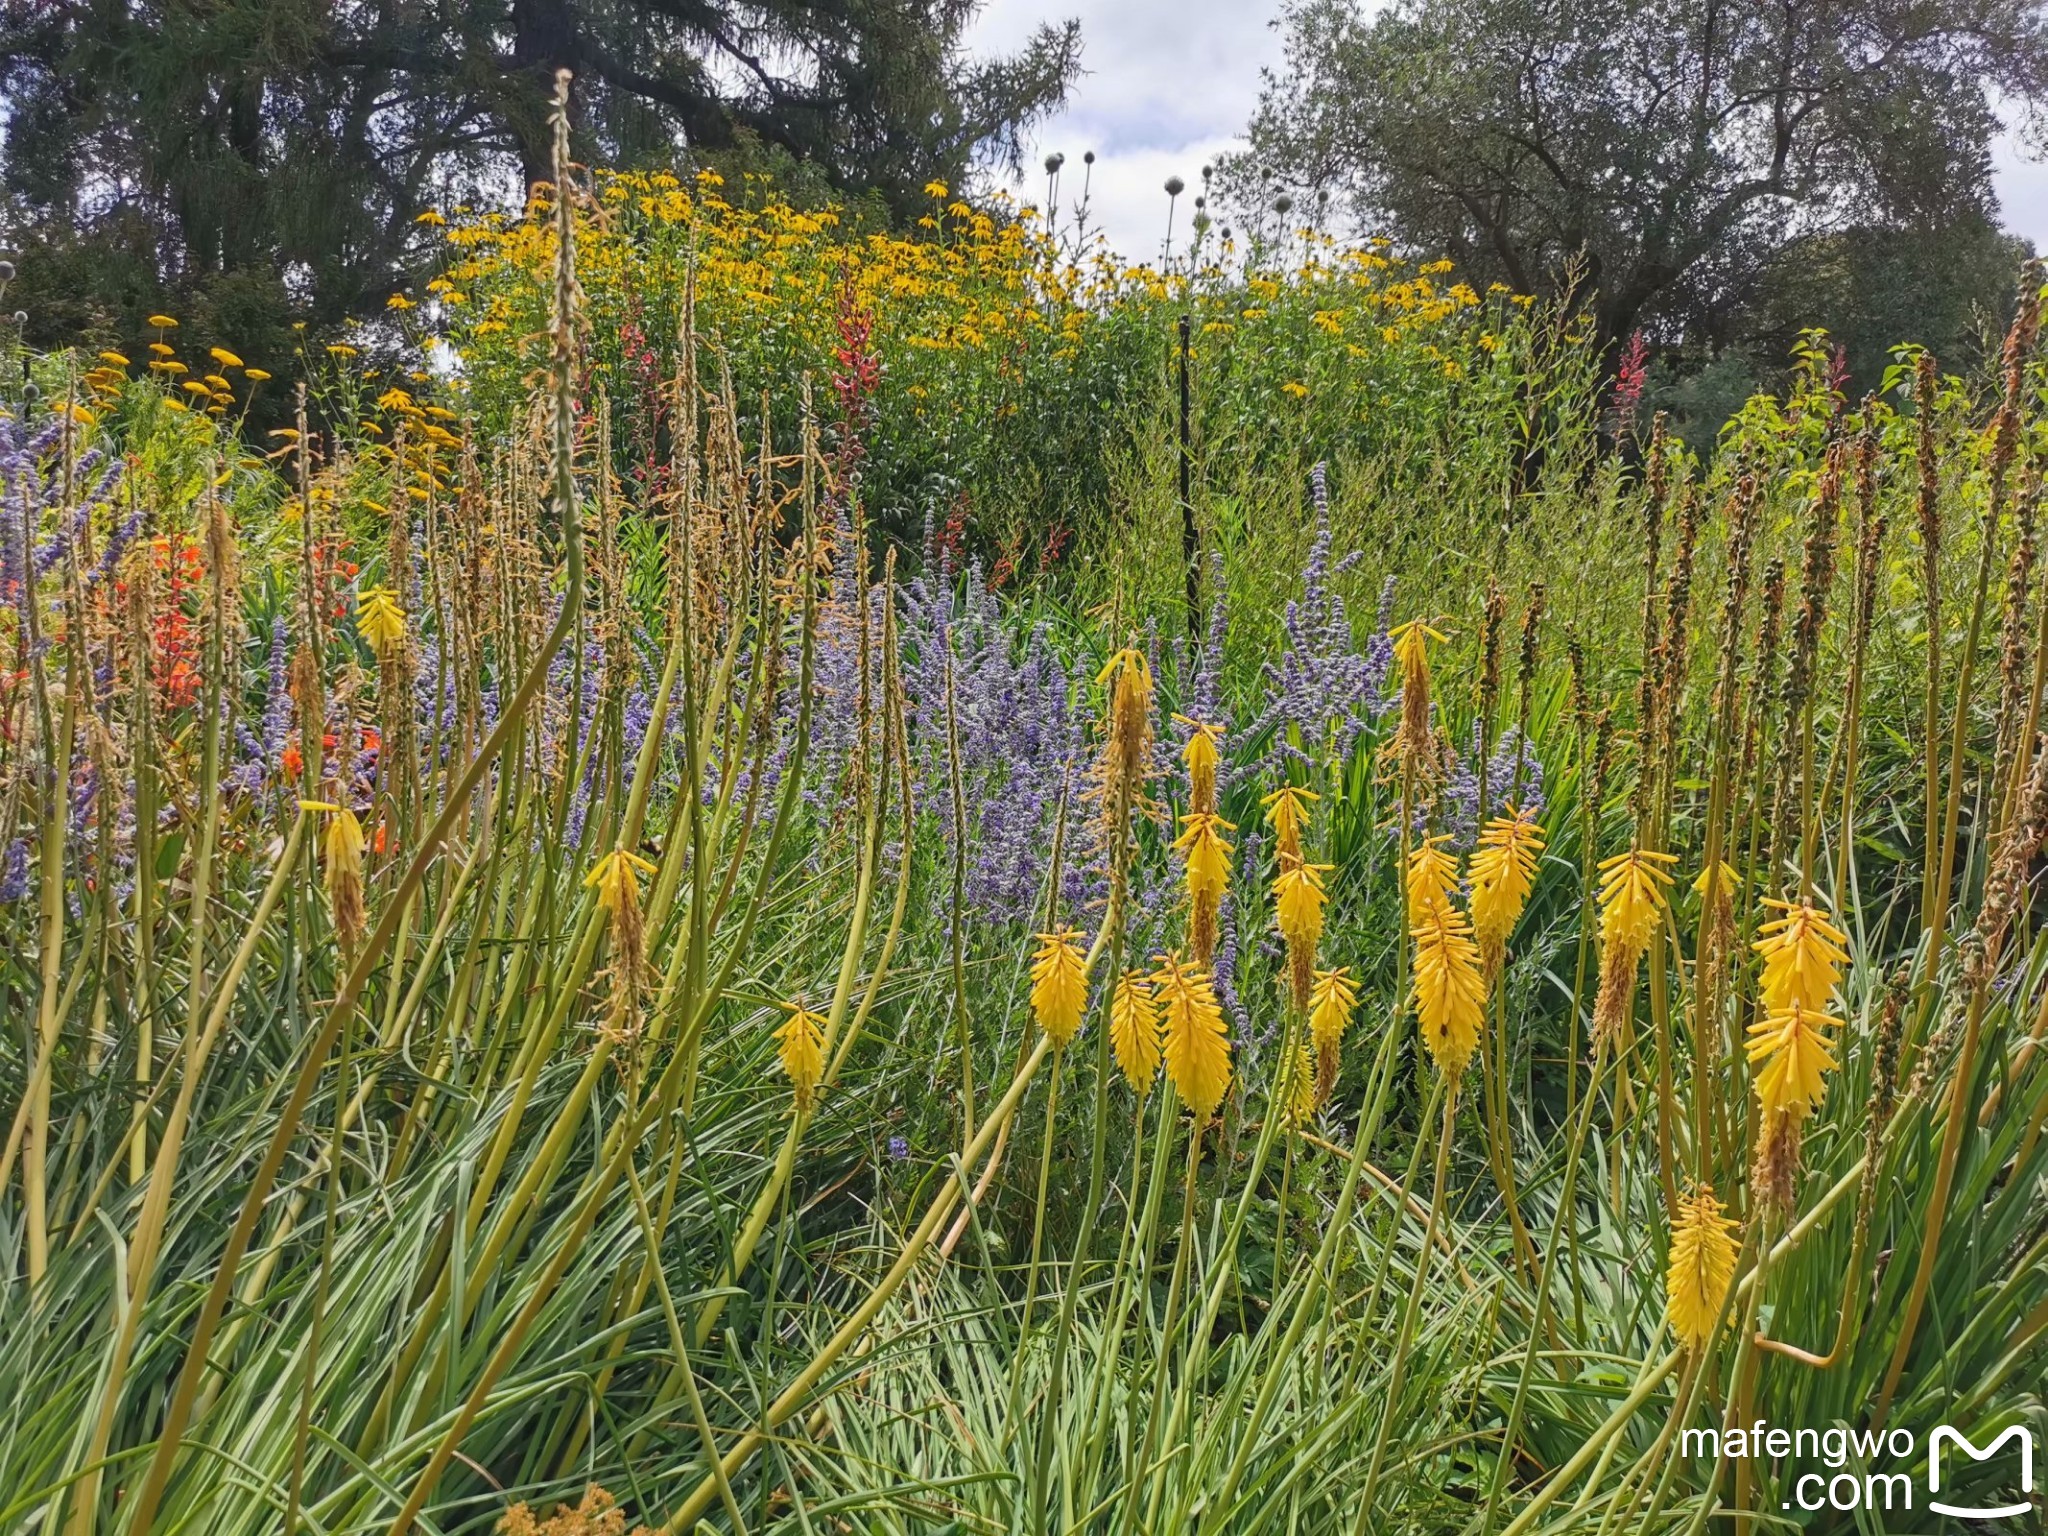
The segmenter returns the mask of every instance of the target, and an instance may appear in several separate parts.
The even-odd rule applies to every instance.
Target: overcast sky
[[[1081,154],[1095,150],[1092,212],[1114,246],[1130,257],[1157,258],[1167,216],[1163,182],[1176,173],[1194,188],[1203,163],[1236,144],[1258,98],[1261,67],[1280,63],[1281,39],[1269,23],[1280,7],[1274,0],[988,0],[971,36],[977,52],[1014,50],[1042,21],[1076,15],[1082,24],[1084,73],[1065,111],[1042,128],[1028,163],[1035,168],[1047,153],[1061,151],[1069,158],[1061,205],[1078,192]],[[1997,185],[2005,224],[2048,250],[2048,165],[2024,159],[2009,138],[1996,147]],[[1044,198],[1044,176],[1034,168],[1019,193],[1036,201]],[[1187,209],[1183,203],[1180,234],[1185,236]]]

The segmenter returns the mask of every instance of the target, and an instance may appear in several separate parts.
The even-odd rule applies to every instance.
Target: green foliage
[[[1709,0],[1660,6],[1625,0],[1565,7],[1497,0],[1476,6],[1422,0],[1366,11],[1349,0],[1299,0],[1286,9],[1287,69],[1270,83],[1251,128],[1251,147],[1223,163],[1222,183],[1255,224],[1268,224],[1275,191],[1305,188],[1338,197],[1361,223],[1393,232],[1407,249],[1447,252],[1465,270],[1526,292],[1591,290],[1603,352],[1644,328],[1659,345],[1710,352],[1744,344],[1766,366],[1790,339],[1785,324],[1825,323],[1851,346],[1859,385],[1873,384],[1880,350],[1908,335],[1944,345],[1966,327],[1971,305],[1999,306],[2012,258],[1997,247],[1989,146],[1999,126],[1989,98],[2039,104],[2048,74],[2048,22],[2025,0],[1977,0],[1925,13],[1866,3],[1823,11],[1731,12]]]
[[[607,193],[576,249],[589,307],[549,312],[533,291],[570,253],[536,226],[495,229],[460,275],[464,373],[396,389],[322,353],[313,431],[255,459],[210,384],[12,347],[3,358],[0,777],[0,1529],[510,1533],[608,1488],[547,1536],[658,1530],[1656,1532],[1783,1517],[1805,1467],[1674,1454],[1677,1431],[1726,1422],[2040,1431],[2048,1311],[2048,950],[2030,880],[2048,820],[2037,508],[2048,396],[2029,293],[1996,394],[1908,363],[1876,401],[1844,398],[1824,335],[1801,335],[1782,394],[1747,401],[1706,456],[1651,425],[1602,451],[1574,316],[1319,267],[1204,288],[1129,273],[1071,344],[1121,367],[1185,304],[1202,322],[1199,508],[1224,654],[1187,645],[1167,385],[1140,382],[1097,443],[1115,514],[1083,524],[1079,556],[1002,595],[938,550],[914,587],[860,538],[894,454],[918,463],[916,386],[1000,399],[996,348],[911,344],[996,309],[1007,234],[967,232],[931,294],[890,294],[919,251],[865,242],[861,263],[787,209],[714,209],[690,346],[642,375],[618,335],[630,294],[679,317],[673,226]],[[1169,1067],[1137,1093],[1109,1054],[1108,980],[1194,942],[1170,837],[1199,795],[1175,754],[1189,710],[1224,728],[1218,811],[1233,824],[1220,981],[1233,1080],[1213,1124],[1190,1124]],[[1418,1041],[1405,860],[1419,831],[1449,834],[1458,863],[1515,770],[1488,761],[1515,728],[1547,848],[1486,996],[1478,1060],[1448,1083]],[[1784,897],[1833,912],[1849,939],[1826,981],[1831,1065],[1791,1152],[1773,1138],[1745,1041],[1769,1008],[1750,946]],[[1302,1027],[1270,892],[1291,857],[1332,866],[1314,966],[1351,968],[1360,1002],[1307,1109],[1290,1076]],[[1664,1284],[1675,1195],[1710,1184],[1741,1223],[1735,1284],[1697,1355],[1673,1346]],[[1670,910],[1602,1024],[1599,861],[1640,847],[1677,858]],[[1084,929],[1094,989],[1080,1035],[1055,1050],[1028,1000],[1037,930]],[[1009,827],[1030,889],[1005,908],[954,882]],[[783,1031],[798,1006],[819,1020],[823,1067],[799,1096]],[[1263,802],[1284,783],[1313,791],[1299,851],[1283,848]],[[1392,616],[1446,632],[1398,658],[1375,610],[1391,576]],[[1719,851],[1740,882],[1724,916],[1691,883]],[[872,279],[873,331],[842,324],[841,293]],[[754,402],[810,365],[813,409]]]

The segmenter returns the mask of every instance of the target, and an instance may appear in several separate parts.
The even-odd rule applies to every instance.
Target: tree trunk
[[[552,134],[548,121],[548,106],[553,94],[553,77],[560,68],[577,69],[579,61],[577,21],[573,11],[573,0],[513,0],[510,13],[513,27],[513,77],[509,83],[517,98],[517,107],[508,115],[518,142],[524,180],[528,188],[552,178]],[[576,87],[572,86],[572,119]]]

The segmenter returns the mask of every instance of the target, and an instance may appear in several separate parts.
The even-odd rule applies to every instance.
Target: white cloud
[[[1279,5],[1227,0],[1071,0],[1064,5],[1036,0],[990,0],[970,33],[970,46],[988,54],[1015,49],[1042,23],[1076,16],[1081,21],[1084,71],[1065,109],[1037,132],[1018,195],[1042,201],[1046,183],[1037,163],[1054,150],[1068,157],[1061,195],[1063,218],[1080,189],[1083,151],[1095,150],[1091,226],[1104,230],[1112,247],[1134,259],[1157,259],[1166,226],[1166,177],[1179,174],[1191,190],[1198,188],[1200,167],[1228,148],[1241,147],[1243,131],[1258,101],[1261,68],[1280,64],[1283,40],[1272,24]],[[2017,134],[2008,131],[1994,145],[1994,177],[2005,225],[2048,250],[2048,163],[2024,157]],[[1185,235],[1189,214],[1185,198],[1177,220],[1176,249]]]
[[[2037,250],[2048,250],[2048,162],[2026,158],[2023,147],[2015,133],[2007,132],[1993,147],[1994,180],[1999,198],[2001,221],[2007,228],[2031,241]]]
[[[1044,198],[1043,156],[1058,151],[1067,157],[1059,196],[1064,220],[1082,189],[1084,151],[1095,151],[1090,204],[1090,228],[1103,230],[1113,248],[1134,259],[1157,259],[1167,226],[1166,178],[1178,174],[1189,188],[1176,215],[1175,247],[1186,237],[1202,165],[1242,142],[1241,135],[1257,103],[1261,67],[1279,63],[1282,39],[1269,25],[1278,7],[1217,0],[1079,0],[1048,6],[1036,0],[992,0],[978,18],[969,42],[979,52],[1014,50],[1042,23],[1076,15],[1081,22],[1084,72],[1066,108],[1038,130],[1018,194],[1034,203]]]

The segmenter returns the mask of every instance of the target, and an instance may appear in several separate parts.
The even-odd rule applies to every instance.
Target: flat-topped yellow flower
[[[1415,945],[1413,995],[1423,1041],[1439,1070],[1455,1085],[1476,1052],[1483,1023],[1486,992],[1477,949],[1464,914],[1448,903],[1424,913],[1413,930]]]
[[[1719,1323],[1735,1268],[1737,1254],[1733,1231],[1736,1224],[1723,1214],[1724,1208],[1709,1185],[1703,1185],[1691,1193],[1680,1196],[1672,1232],[1667,1273],[1667,1318],[1676,1337],[1687,1350],[1697,1350],[1711,1338]]]
[[[1748,1026],[1745,1054],[1757,1070],[1755,1082],[1758,1099],[1768,1116],[1784,1115],[1801,1122],[1821,1103],[1826,1091],[1825,1075],[1836,1067],[1827,1030],[1840,1028],[1841,1020],[1796,1004],[1782,1011],[1770,1013]]]
[[[1160,1007],[1144,974],[1132,969],[1120,978],[1112,996],[1110,1015],[1111,1043],[1121,1072],[1134,1090],[1142,1095],[1148,1091],[1158,1070],[1161,1056]]]
[[[1447,850],[1448,833],[1426,837],[1410,852],[1405,877],[1407,920],[1411,927],[1432,910],[1449,904],[1456,889],[1458,877],[1455,859]]]
[[[797,1110],[806,1112],[814,1106],[824,1067],[823,1051],[825,1019],[800,1004],[785,1003],[780,1005],[791,1016],[774,1032],[781,1069],[791,1082]]]
[[[1231,1054],[1223,1017],[1208,974],[1176,955],[1160,956],[1152,980],[1163,1010],[1163,1059],[1167,1075],[1199,1121],[1209,1119],[1220,1105],[1231,1080]]]
[[[403,641],[406,630],[405,615],[397,600],[396,590],[380,587],[364,588],[358,598],[356,626],[359,635],[381,658]]]
[[[1751,946],[1764,960],[1760,989],[1767,1010],[1778,1012],[1797,1007],[1813,1012],[1826,1012],[1847,960],[1846,937],[1831,921],[1827,913],[1809,902],[1795,904],[1767,899],[1765,905],[1785,914],[1760,926],[1758,940]]]
[[[1079,1032],[1085,1011],[1087,994],[1086,961],[1075,930],[1038,934],[1039,946],[1031,966],[1031,1004],[1036,1021],[1056,1046],[1064,1046]]]

